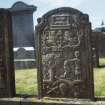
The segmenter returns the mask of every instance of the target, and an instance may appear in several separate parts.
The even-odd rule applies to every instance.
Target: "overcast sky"
[[[40,17],[45,13],[52,9],[59,7],[69,6],[70,7],[75,8],[83,12],[83,13],[87,13],[89,16],[90,20],[92,24],[92,28],[99,27],[101,26],[102,19],[105,23],[105,0],[20,0],[28,4],[31,4],[37,6],[37,10],[34,14],[34,22],[36,25],[36,21],[38,17]],[[0,8],[9,8],[17,1],[19,0],[0,0]]]

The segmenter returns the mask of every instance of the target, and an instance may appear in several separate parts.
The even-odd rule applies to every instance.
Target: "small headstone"
[[[91,46],[90,42],[91,36],[91,23],[89,22],[89,18],[87,14],[83,14],[83,13],[75,9],[67,7],[63,7],[65,8],[59,8],[51,11],[42,16],[44,17],[38,19],[38,24],[36,27],[36,36],[38,41],[37,46],[38,67],[38,81],[39,93],[39,97],[48,97],[77,98],[81,98],[92,99],[94,98],[93,79],[92,57]]]

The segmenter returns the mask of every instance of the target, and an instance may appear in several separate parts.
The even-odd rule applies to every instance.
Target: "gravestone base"
[[[57,99],[51,98],[52,99],[48,98],[45,98],[44,100],[44,98],[40,100],[36,98],[37,99],[33,98],[1,98],[0,101],[0,105],[105,105],[105,100],[103,101],[93,101],[86,99],[71,99],[65,98],[66,99],[61,99],[55,98]]]

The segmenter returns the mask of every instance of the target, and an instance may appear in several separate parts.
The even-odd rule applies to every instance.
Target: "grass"
[[[37,74],[36,69],[31,69],[29,70],[16,70],[16,91],[19,95],[20,94],[24,93],[37,95],[38,94],[37,83]],[[94,82],[95,92],[95,96],[105,96],[105,68],[94,68]],[[100,63],[101,65],[105,64],[105,59],[100,59]]]
[[[38,94],[37,91],[38,93],[37,88],[37,74],[36,69],[32,69],[28,70],[16,70],[15,74],[16,82],[16,93],[19,94],[25,94],[28,93],[26,94],[37,95]]]
[[[94,80],[95,94],[97,96],[105,96],[105,67],[103,68],[94,68]],[[100,58],[99,61],[100,66],[105,66],[105,58]]]
[[[95,94],[97,96],[105,96],[105,68],[102,68],[98,69],[100,68],[95,68],[94,71],[94,80]]]
[[[99,61],[100,66],[101,66],[105,65],[105,58],[100,58]]]

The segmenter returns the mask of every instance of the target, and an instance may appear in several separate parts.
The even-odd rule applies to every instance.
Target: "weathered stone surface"
[[[11,27],[12,29],[11,15],[9,11],[2,9],[0,9],[0,97],[11,97],[15,95],[15,86],[14,71],[13,55],[13,47],[12,42],[13,44],[12,36],[12,32]]]
[[[28,5],[23,2],[19,2],[21,1],[17,2],[8,10],[11,11],[12,15],[12,21],[13,25],[12,23],[13,28],[12,26],[13,30],[13,35],[14,43],[14,47],[27,47],[34,46],[34,41],[35,43],[34,38],[34,33],[33,18],[33,12],[36,11],[36,6],[30,5]]]
[[[39,97],[45,97],[43,96],[54,97],[59,97],[80,98],[87,98],[92,99],[94,98],[93,79],[92,59],[91,44],[90,40],[91,38],[91,25],[89,21],[88,15],[81,12],[75,9],[71,8],[63,7],[65,8],[59,8],[51,11],[47,13],[41,18],[38,19],[38,24],[36,27],[37,42],[38,66],[38,77],[39,93]]]

